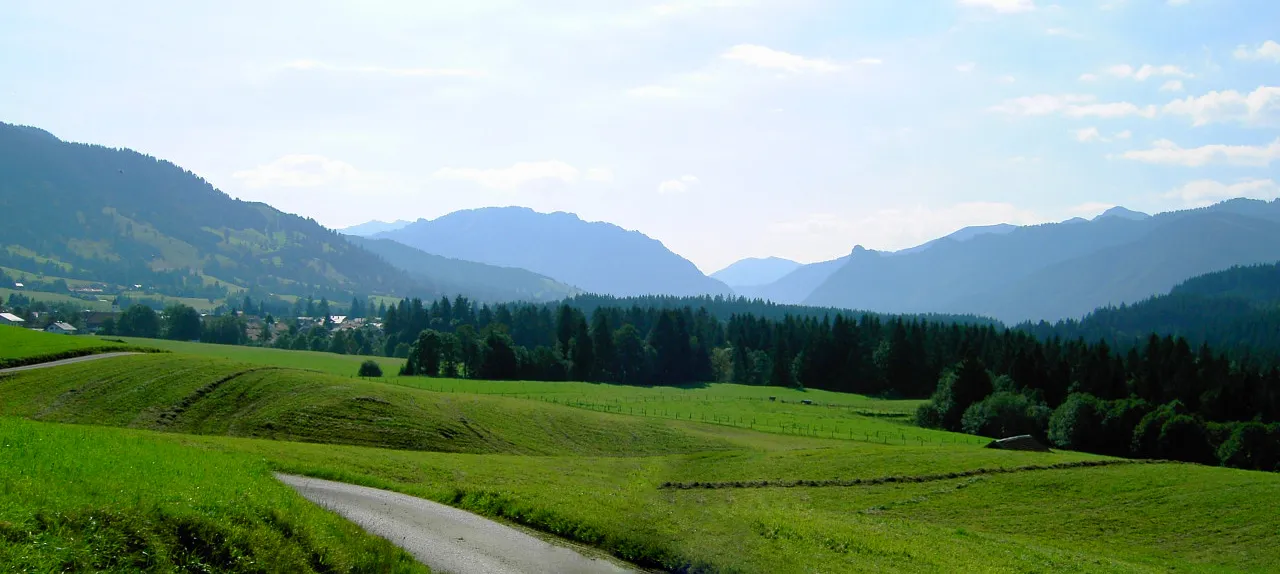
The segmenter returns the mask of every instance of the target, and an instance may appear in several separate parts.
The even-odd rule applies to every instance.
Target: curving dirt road
[[[136,352],[112,352],[110,353],[105,353],[89,355],[60,360],[15,367],[4,369],[0,369],[0,374],[55,367],[70,364],[116,357],[141,354]]]
[[[452,507],[407,495],[331,481],[277,473],[278,478],[308,499],[351,520],[369,532],[387,539],[403,548],[436,571],[454,574],[529,574],[556,573],[569,574],[630,573],[635,572],[603,559],[590,558],[564,547],[556,546],[513,528]]]

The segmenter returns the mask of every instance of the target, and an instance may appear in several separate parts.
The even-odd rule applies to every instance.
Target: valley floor
[[[300,498],[271,476],[279,472],[395,491],[492,517],[591,546],[644,568],[693,572],[1267,572],[1280,562],[1280,519],[1264,501],[1280,499],[1280,475],[1174,463],[1139,463],[1070,452],[1032,453],[984,449],[979,438],[910,427],[894,414],[911,406],[847,395],[803,393],[817,405],[800,404],[788,391],[719,385],[679,390],[568,383],[498,383],[400,378],[379,382],[190,355],[163,354],[126,357],[0,376],[0,565],[0,571],[47,570],[66,563],[74,570],[115,569],[169,570],[195,559],[213,571],[240,571],[248,559],[265,571],[413,571],[409,556]],[[217,541],[215,554],[196,556],[184,535]]]

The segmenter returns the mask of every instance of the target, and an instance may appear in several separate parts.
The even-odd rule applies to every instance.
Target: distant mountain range
[[[349,236],[369,237],[378,234],[378,233],[400,229],[412,223],[411,221],[401,220],[397,220],[393,222],[386,222],[376,220],[349,227],[338,229],[339,232]]]
[[[732,294],[732,290],[724,283],[706,276],[692,263],[667,249],[662,243],[636,231],[629,231],[609,223],[584,221],[570,213],[540,213],[521,206],[458,211],[433,220],[419,220],[401,229],[375,234],[375,238],[390,239],[436,255],[506,267],[526,269],[589,292],[614,296]]]
[[[742,287],[752,287],[765,285],[774,282],[802,265],[797,262],[776,257],[750,258],[738,261],[725,268],[710,275],[736,290]]]
[[[486,301],[551,301],[586,292],[617,297],[739,295],[782,303],[888,313],[990,316],[1007,323],[1078,318],[1098,308],[1142,301],[1190,278],[1236,266],[1280,262],[1280,203],[1238,199],[1200,209],[1149,215],[1116,206],[1093,219],[1020,227],[1005,224],[967,228],[910,249],[886,253],[855,247],[846,257],[805,265],[779,258],[745,259],[708,277],[690,262],[646,235],[603,222],[587,222],[570,213],[541,213],[518,207],[465,210],[431,220],[372,222],[334,233],[313,220],[281,212],[265,204],[234,200],[199,177],[171,163],[128,150],[65,142],[39,129],[0,123],[0,192],[6,218],[0,228],[0,269],[42,275],[39,284],[65,291],[78,280],[115,285],[124,296],[135,290],[191,298],[326,296],[335,301],[363,295],[435,297],[460,294]]]
[[[464,294],[473,299],[486,302],[519,300],[534,302],[556,301],[578,294],[580,290],[549,278],[523,269],[502,267],[433,255],[392,240],[351,236],[350,241],[381,257],[396,267],[409,273],[411,277],[430,287],[435,292]]]
[[[854,255],[870,252],[861,246],[856,246],[850,254],[837,259],[800,266],[772,283],[735,289],[744,296],[761,298],[787,304],[802,304],[837,271],[848,263]],[[885,252],[884,255],[895,256],[921,252],[944,243],[959,243],[983,235],[1001,235],[1012,231],[1018,227],[1007,223],[994,225],[967,227],[941,238],[930,241],[915,247],[894,252]]]
[[[248,294],[257,299],[288,295],[326,297],[339,302],[366,295],[439,297],[462,294],[483,301],[550,301],[579,293],[577,289],[531,272],[439,257],[385,240],[368,240],[337,234],[312,220],[281,212],[265,204],[235,200],[195,175],[171,163],[128,150],[65,142],[40,129],[0,123],[0,196],[6,217],[0,228],[0,268],[43,274],[47,282],[81,280],[119,286],[122,294],[137,289],[136,297],[149,293],[213,300]],[[367,232],[377,226],[356,226]]]
[[[893,313],[945,312],[989,315],[1011,324],[1025,320],[1077,318],[1101,306],[1135,302],[1165,291],[1189,277],[1240,265],[1280,261],[1280,203],[1249,200],[1234,200],[1203,209],[1166,213],[1151,217],[1126,210],[1113,210],[1092,220],[1022,227],[999,234],[983,234],[961,242],[943,240],[922,251],[898,255],[867,251],[855,253],[802,301],[806,304],[864,309]]]

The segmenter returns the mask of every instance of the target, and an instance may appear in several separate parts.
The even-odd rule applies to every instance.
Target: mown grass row
[[[1012,467],[989,467],[935,474],[915,475],[896,475],[867,478],[814,480],[809,479],[787,480],[767,480],[695,482],[665,482],[660,485],[659,489],[681,489],[765,488],[828,487],[870,486],[895,483],[921,483],[996,474],[1101,467],[1128,464],[1172,464],[1166,461],[1117,459],[1113,460],[1090,460],[1066,462],[1044,465],[1031,465]]]

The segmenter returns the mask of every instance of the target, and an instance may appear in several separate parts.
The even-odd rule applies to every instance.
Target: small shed
[[[46,327],[45,331],[50,333],[63,334],[72,335],[78,330],[73,326],[64,322],[55,322]]]
[[[22,318],[10,313],[0,313],[0,325],[7,325],[22,326],[25,322]]]
[[[986,448],[1026,451],[1043,452],[1050,452],[1050,449],[1030,435],[1019,435],[1017,436],[994,440],[986,445]]]

